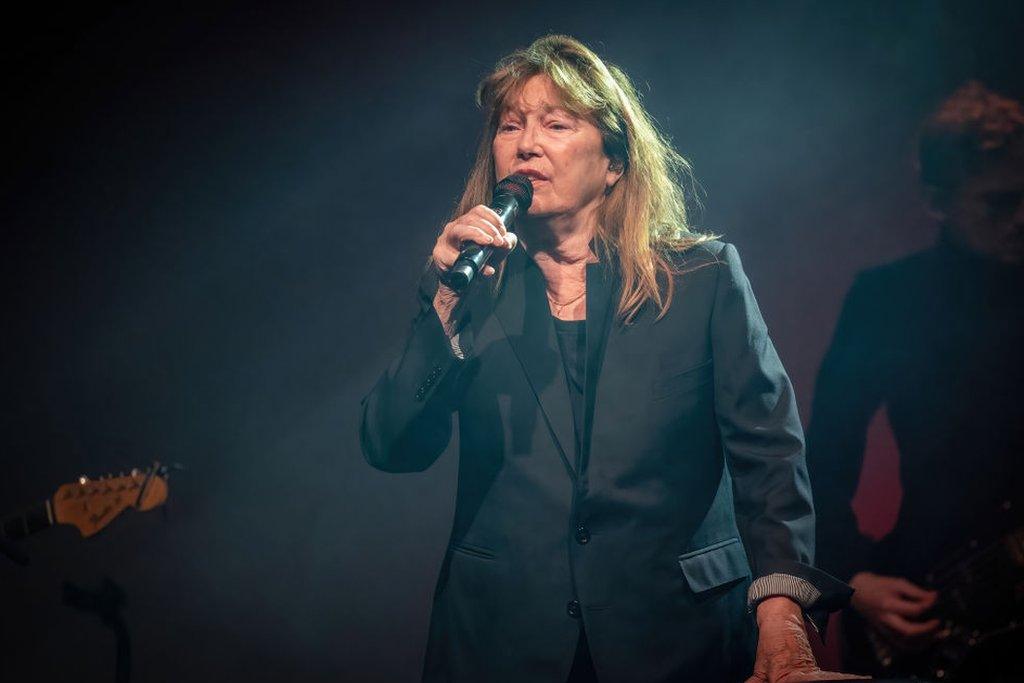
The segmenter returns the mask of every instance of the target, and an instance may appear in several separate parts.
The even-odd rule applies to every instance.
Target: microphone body
[[[493,200],[489,206],[498,214],[507,230],[511,229],[519,215],[525,214],[532,202],[532,185],[528,176],[516,174],[505,178],[496,185],[493,194]],[[466,289],[487,263],[494,251],[492,246],[466,242],[457,259],[450,270],[446,274],[446,284],[453,290],[460,293]]]

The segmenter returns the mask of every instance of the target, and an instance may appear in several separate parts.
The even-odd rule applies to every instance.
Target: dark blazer
[[[472,349],[463,362],[454,355],[430,302],[437,283],[428,275],[421,284],[421,307],[401,356],[392,363],[363,402],[361,444],[368,463],[387,472],[420,471],[430,466],[451,440],[452,412],[458,412],[460,456],[457,502],[451,538],[436,587],[424,672],[425,681],[566,681],[583,620],[596,670],[602,681],[741,680],[750,673],[756,637],[754,621],[745,606],[749,580],[779,571],[805,578],[821,588],[823,603],[847,597],[846,587],[812,568],[814,514],[804,460],[802,432],[791,386],[769,337],[734,247],[715,241],[677,255],[680,267],[672,309],[658,322],[650,305],[627,327],[615,321],[620,279],[613,262],[587,265],[587,409],[582,451],[576,459],[571,404],[540,270],[521,247],[511,252],[496,303],[483,287],[467,299],[460,341]]]

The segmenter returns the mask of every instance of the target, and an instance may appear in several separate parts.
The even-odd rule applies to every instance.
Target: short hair
[[[923,124],[919,139],[918,158],[920,176],[923,183],[940,196],[955,191],[962,181],[989,166],[992,162],[1020,154],[1024,140],[1024,109],[1019,102],[992,92],[977,80],[971,80],[960,87],[938,106]]]

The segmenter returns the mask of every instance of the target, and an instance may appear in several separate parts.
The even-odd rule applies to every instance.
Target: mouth
[[[532,169],[519,169],[514,173],[528,176],[532,182],[541,181],[545,181],[549,180],[548,176],[536,170]]]

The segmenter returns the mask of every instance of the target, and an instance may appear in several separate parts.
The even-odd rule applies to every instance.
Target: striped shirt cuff
[[[748,590],[747,599],[748,610],[753,611],[760,602],[769,597],[778,596],[788,597],[798,603],[805,612],[822,596],[821,591],[805,579],[784,573],[773,573],[761,577],[752,582]]]

